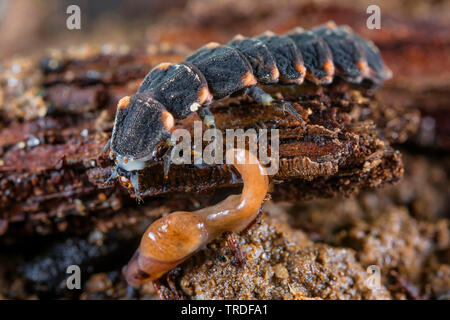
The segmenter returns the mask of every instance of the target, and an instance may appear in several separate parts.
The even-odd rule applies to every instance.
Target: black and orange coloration
[[[333,58],[330,47],[328,45],[321,37],[310,31],[307,31],[301,28],[297,28],[288,33],[288,35],[295,43],[299,49],[303,57],[305,66],[307,71],[306,74],[306,80],[310,81],[318,85],[328,84],[332,82],[334,74],[334,67]]]
[[[257,38],[263,42],[269,49],[275,59],[276,65],[279,71],[279,82],[287,84],[302,84],[305,76],[305,71],[302,54],[290,37],[276,35],[270,32],[267,32]]]
[[[244,55],[251,65],[254,75],[259,83],[266,84],[273,84],[278,82],[279,78],[279,72],[274,57],[269,49],[261,40],[243,37],[242,35],[237,35],[228,45],[235,48]]]
[[[163,143],[170,146],[169,137],[175,120],[181,120],[196,112],[209,127],[215,128],[214,118],[208,108],[212,100],[238,94],[246,94],[264,106],[278,106],[289,112],[301,123],[304,123],[299,114],[291,104],[285,101],[276,100],[259,87],[258,83],[267,85],[276,83],[300,85],[305,79],[317,85],[330,84],[336,76],[350,83],[360,83],[365,80],[376,85],[391,77],[391,73],[384,63],[378,50],[373,43],[358,36],[347,26],[337,26],[331,22],[308,31],[298,28],[281,36],[268,32],[253,38],[237,36],[226,46],[215,43],[207,44],[178,64],[164,63],[157,66],[147,75],[135,95],[122,99],[119,103],[112,137],[108,146],[116,159],[117,167],[111,178],[125,173],[132,186],[138,191],[136,172],[141,170],[154,155],[156,149]],[[164,169],[169,168],[165,162]]]

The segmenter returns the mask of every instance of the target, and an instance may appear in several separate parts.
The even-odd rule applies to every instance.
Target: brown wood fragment
[[[72,229],[71,224],[58,228],[66,219],[92,221],[94,212],[98,222],[117,214],[120,209],[137,206],[136,201],[130,198],[127,190],[115,184],[104,185],[105,178],[109,176],[112,162],[100,154],[110,134],[117,101],[123,96],[132,94],[147,71],[161,61],[181,61],[186,53],[174,48],[163,52],[138,50],[125,54],[114,53],[103,55],[95,53],[83,58],[62,53],[63,67],[56,72],[43,72],[37,60],[28,59],[4,61],[5,71],[13,64],[20,64],[22,72],[15,76],[21,85],[13,90],[2,85],[3,107],[0,111],[2,118],[0,129],[0,219],[12,223],[25,223],[27,232],[34,232],[45,223],[44,233]],[[272,178],[274,199],[288,199],[299,201],[305,198],[347,194],[397,180],[402,174],[401,156],[391,147],[391,143],[403,142],[416,131],[419,124],[419,113],[413,108],[404,110],[400,104],[390,104],[391,100],[374,97],[370,91],[343,83],[337,83],[329,87],[306,85],[297,88],[274,86],[265,89],[292,102],[305,121],[306,126],[299,126],[293,118],[274,108],[261,108],[246,97],[225,99],[214,104],[212,109],[219,128],[254,128],[256,123],[262,123],[269,129],[280,129],[280,169]],[[168,180],[163,180],[161,162],[156,162],[142,173],[140,180],[145,189],[144,198],[145,205],[151,207],[166,202],[174,209],[182,203],[194,205],[195,200],[205,204],[203,196],[212,194],[227,187],[238,187],[242,184],[235,169],[224,166],[171,166]],[[10,73],[0,73],[1,83],[6,83]]]

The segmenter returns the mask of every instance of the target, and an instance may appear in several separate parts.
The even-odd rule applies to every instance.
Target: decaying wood
[[[280,137],[280,159],[278,172],[271,177],[277,185],[272,194],[279,199],[299,200],[313,196],[328,196],[350,192],[360,188],[377,186],[384,182],[392,182],[400,177],[402,169],[400,155],[391,148],[388,141],[379,130],[374,119],[369,120],[367,115],[373,114],[377,116],[380,109],[387,107],[363,95],[363,93],[345,84],[341,84],[326,88],[306,85],[300,88],[270,88],[292,101],[306,123],[304,128],[294,118],[275,108],[263,108],[247,99],[230,99],[218,102],[212,108],[218,128],[222,130],[240,128],[245,130],[253,128],[257,125],[270,129],[278,129]],[[162,161],[158,161],[143,171],[139,178],[144,191],[143,197],[168,194],[175,192],[204,192],[221,187],[240,186],[241,180],[233,167],[220,165],[171,165],[168,180],[163,177]],[[100,175],[97,169],[90,180],[100,186],[109,175],[111,168],[105,168]],[[411,117],[417,126],[419,118],[415,113],[408,113],[400,117]],[[285,188],[290,189],[289,193],[285,193]],[[403,129],[408,130],[406,124]],[[295,188],[288,188],[293,184]]]
[[[8,67],[21,66],[19,93],[4,85],[3,127],[0,136],[2,149],[0,173],[1,205],[1,220],[4,225],[24,221],[31,231],[38,225],[55,226],[68,217],[88,218],[92,214],[110,214],[123,207],[136,205],[122,186],[103,185],[110,173],[112,162],[100,153],[111,132],[116,102],[124,95],[133,93],[144,75],[154,65],[165,60],[173,61],[180,60],[182,55],[176,52],[151,54],[137,52],[124,55],[97,55],[81,59],[77,57],[53,58],[61,68],[50,71],[28,61],[10,61]],[[402,174],[401,156],[390,147],[393,131],[406,137],[416,130],[419,118],[416,111],[403,112],[400,108],[377,101],[368,90],[342,83],[327,87],[307,85],[300,87],[269,87],[272,93],[292,101],[307,125],[303,126],[277,108],[262,108],[246,97],[225,99],[215,103],[212,109],[219,129],[232,128],[255,128],[255,124],[260,124],[269,129],[280,129],[280,169],[271,179],[278,186],[273,189],[274,198],[300,200],[306,197],[343,194],[397,180]],[[167,180],[163,179],[161,162],[144,170],[140,178],[147,204],[152,206],[152,196],[173,197],[174,193],[184,194],[210,192],[222,187],[240,186],[241,179],[233,168],[220,165],[216,166],[172,165]],[[387,113],[398,124],[392,128],[385,125]],[[18,77],[5,72],[5,81]],[[66,231],[66,224],[59,230]]]
[[[163,61],[180,61],[190,52],[181,46],[153,45],[144,49],[126,50],[122,48],[105,53],[89,47],[65,52],[54,52],[41,61],[37,59],[13,59],[3,62],[0,77],[1,90],[0,175],[0,232],[6,232],[11,225],[17,225],[22,232],[38,232],[68,231],[79,222],[92,227],[93,213],[100,222],[123,208],[138,206],[127,190],[118,185],[103,185],[112,165],[110,160],[99,155],[110,134],[117,101],[124,95],[132,94],[150,68]],[[221,100],[212,107],[220,128],[252,128],[257,121],[269,128],[280,128],[280,171],[272,178],[274,199],[300,200],[311,197],[346,194],[397,180],[402,174],[401,156],[390,144],[404,142],[416,132],[420,121],[418,108],[434,122],[433,132],[423,135],[424,124],[420,124],[421,134],[415,141],[425,140],[427,146],[445,147],[448,141],[446,116],[436,117],[444,105],[439,97],[448,85],[446,68],[437,68],[437,61],[447,65],[448,35],[440,25],[426,24],[418,31],[416,20],[409,23],[387,16],[389,23],[375,35],[375,40],[396,76],[375,95],[365,89],[340,83],[329,87],[304,86],[293,90],[288,87],[272,87],[272,92],[293,101],[306,122],[306,127],[301,127],[287,114],[272,108],[263,109],[247,98]],[[144,200],[146,206],[152,207],[162,203],[169,203],[168,207],[174,209],[187,203],[193,205],[203,197],[223,187],[240,186],[240,178],[232,168],[224,166],[171,166],[169,180],[163,181],[161,163],[156,163],[143,173],[141,180],[146,189]],[[342,8],[337,11],[331,8],[291,11],[284,25],[273,29],[277,32],[284,32],[298,23],[300,17],[313,15],[312,24],[329,19],[352,25],[357,32],[369,37],[374,35],[357,24],[358,12]],[[210,34],[199,36],[197,28],[191,40],[201,43],[223,35],[213,28]],[[418,57],[413,54],[419,46],[429,54],[429,63],[417,63]],[[175,39],[182,28],[173,23],[171,28],[160,29],[162,38],[167,32]],[[433,84],[418,75],[442,73]],[[247,31],[255,33],[266,26],[255,24]],[[392,30],[401,25],[403,29],[401,40]],[[424,99],[406,99],[419,95]]]

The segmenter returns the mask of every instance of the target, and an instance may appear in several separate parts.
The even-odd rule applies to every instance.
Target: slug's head
[[[128,264],[123,269],[123,273],[128,283],[134,287],[159,278],[168,271],[172,269],[181,263],[206,244],[208,240],[208,232],[205,219],[201,216],[193,212],[179,211],[170,214],[155,221],[147,228],[141,240],[140,246]]]
[[[135,171],[143,169],[148,161],[155,157],[159,146],[167,141],[170,137],[170,131],[174,126],[174,119],[171,113],[166,110],[164,106],[148,94],[136,94],[131,97],[127,96],[121,99],[118,104],[114,127],[112,135],[110,148],[115,157],[117,166],[124,171]]]

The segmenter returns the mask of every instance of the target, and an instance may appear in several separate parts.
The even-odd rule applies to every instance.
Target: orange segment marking
[[[357,67],[362,71],[363,75],[367,75],[369,71],[368,66],[366,61],[358,61],[357,63]]]
[[[168,129],[168,131],[174,127],[174,123],[175,123],[173,115],[171,113],[167,111],[163,111],[162,114],[162,121],[164,126],[167,131]]]
[[[333,76],[335,72],[335,70],[334,63],[330,60],[328,60],[323,64],[323,68],[329,76]]]
[[[164,70],[168,68],[173,64],[171,63],[165,62],[167,63],[162,63],[156,66],[156,69],[160,70]]]
[[[278,68],[275,66],[274,66],[271,71],[273,81],[274,80],[278,80],[280,75]]]
[[[337,26],[335,22],[333,21],[329,21],[326,23],[326,27],[329,29],[335,29]]]
[[[130,101],[130,96],[126,96],[122,98],[121,98],[118,103],[118,107],[119,109],[123,109],[127,107],[129,105]]]
[[[198,99],[200,104],[203,104],[207,102],[210,102],[212,99],[213,98],[208,88],[207,87],[203,87],[198,94]]]
[[[298,64],[295,66],[295,70],[297,71],[304,77],[306,73],[306,69],[304,65],[302,64]]]
[[[256,84],[257,82],[256,78],[254,76],[251,72],[247,72],[241,79],[241,81],[245,88],[246,87],[251,86]]]
[[[216,42],[211,42],[207,44],[206,43],[205,48],[210,49],[212,49],[220,46],[220,44]]]
[[[239,34],[235,36],[233,40],[241,41],[245,39],[245,37],[243,35]]]

